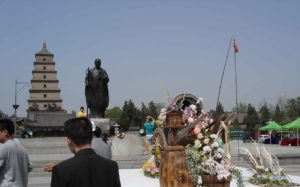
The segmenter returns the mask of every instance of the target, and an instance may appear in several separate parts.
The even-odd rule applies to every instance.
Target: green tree
[[[48,104],[46,112],[47,111],[62,111],[61,107],[57,106],[57,104],[55,103],[51,103],[53,104]]]
[[[120,120],[122,112],[121,108],[116,106],[117,107],[114,107],[110,109],[106,110],[105,117],[106,115],[106,117],[118,122],[119,124],[120,122]]]
[[[271,117],[270,113],[269,108],[268,108],[266,103],[260,108],[259,113],[260,111],[260,124],[264,125],[268,122],[270,121],[270,115]]]
[[[244,123],[245,121],[247,131],[253,132],[258,124],[259,124],[259,118],[257,113],[255,109],[255,107],[254,107],[250,104],[248,104],[247,110],[247,114],[244,120]]]
[[[140,118],[140,112],[135,106],[131,99],[129,101],[125,101],[122,110],[122,112],[120,120],[120,124],[123,129],[127,131],[130,126],[139,126],[141,125]]]
[[[287,107],[287,115],[288,117],[291,121],[295,119],[300,116],[300,97],[299,97],[295,99],[293,98],[288,100]]]
[[[148,106],[147,106],[143,103],[142,102],[141,107],[140,114],[142,122],[144,122],[146,118],[146,116],[151,116],[155,119],[157,119],[161,109],[165,106],[164,105],[163,103],[156,103],[152,101],[148,103]]]
[[[145,104],[142,102],[141,107],[141,111],[140,109],[141,115],[141,119],[144,120],[145,120],[147,115],[148,115],[148,110]]]
[[[28,111],[39,111],[39,108],[37,103],[35,102],[34,101],[33,105],[28,108]]]
[[[278,104],[277,104],[275,108],[274,115],[273,116],[273,120],[277,122],[278,123],[282,123],[284,121],[285,117],[285,115],[283,111],[281,111],[281,110]]]
[[[244,103],[240,102],[238,106],[238,112],[241,113],[246,113],[248,109],[248,107],[246,103]]]
[[[158,115],[156,103],[155,103],[152,101],[148,103],[148,115],[152,116],[154,119],[157,119]]]
[[[247,104],[245,103],[240,102],[238,105],[238,111],[237,110],[235,106],[233,109],[233,111],[237,111],[238,113],[246,113],[247,111]]]
[[[127,114],[128,112],[128,103],[129,102],[125,101],[122,108],[122,112],[120,118],[120,122],[119,120],[120,127],[126,130],[128,129],[130,124],[130,120]]]

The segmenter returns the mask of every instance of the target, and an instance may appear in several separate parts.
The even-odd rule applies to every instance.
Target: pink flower
[[[204,144],[208,144],[210,140],[207,138],[204,139]]]
[[[202,146],[201,141],[198,139],[194,141],[194,146],[198,148]]]
[[[194,130],[194,132],[196,135],[200,133],[201,131],[202,130],[198,127],[195,127]]]

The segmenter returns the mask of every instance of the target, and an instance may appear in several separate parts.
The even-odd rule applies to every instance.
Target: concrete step
[[[56,146],[40,147],[25,147],[29,155],[36,154],[66,154],[70,153],[69,147],[68,149],[65,144],[64,146],[60,145],[58,145],[60,146]]]

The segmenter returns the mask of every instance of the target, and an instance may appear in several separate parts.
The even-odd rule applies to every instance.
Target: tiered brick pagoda
[[[43,43],[43,48],[39,52],[35,54],[34,70],[32,72],[31,89],[29,90],[30,94],[30,98],[28,101],[28,107],[29,111],[58,111],[62,109],[62,100],[60,96],[59,81],[57,78],[57,72],[55,69],[55,62],[53,61],[54,55],[48,51],[46,44],[47,43]]]

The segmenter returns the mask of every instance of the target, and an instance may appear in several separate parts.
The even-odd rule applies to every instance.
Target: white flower
[[[189,106],[192,111],[192,112],[196,113],[197,111],[196,110],[196,106],[192,104]]]
[[[214,142],[211,146],[212,148],[219,147],[219,143],[218,142]]]
[[[198,148],[202,146],[201,141],[198,139],[194,141],[194,146]]]
[[[204,139],[204,144],[208,144],[210,140],[207,138]]]
[[[265,170],[265,167],[263,166],[257,165],[256,168],[258,170]]]
[[[192,117],[188,117],[188,123],[193,123],[194,122],[194,118]]]
[[[199,139],[203,138],[203,134],[202,133],[198,133],[197,138]]]
[[[211,150],[212,149],[208,146],[204,146],[203,149],[204,152],[210,152]]]
[[[211,133],[210,138],[215,139],[218,137],[216,134],[212,134]]]
[[[265,172],[269,172],[269,169],[267,168],[265,168]]]
[[[214,156],[217,157],[219,159],[223,158],[221,157],[223,156],[219,153],[218,153]]]
[[[222,148],[218,148],[217,151],[218,153],[223,154],[224,154],[224,150]]]

